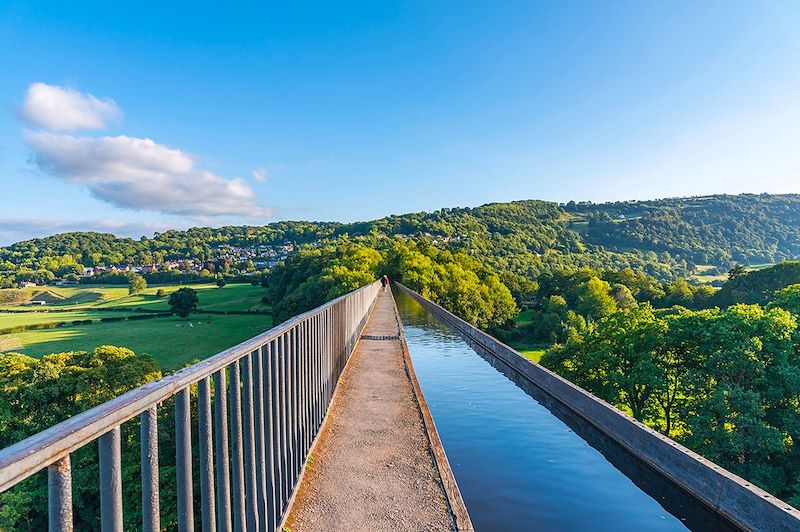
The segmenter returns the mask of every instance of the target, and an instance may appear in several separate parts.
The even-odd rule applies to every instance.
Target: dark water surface
[[[435,421],[446,452],[476,530],[643,531],[686,530],[681,521],[668,512],[551,412],[475,352],[458,336],[405,294],[395,292],[415,370]]]

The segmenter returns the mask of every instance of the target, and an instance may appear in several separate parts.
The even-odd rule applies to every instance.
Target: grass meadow
[[[101,322],[104,317],[123,317],[142,314],[138,312],[111,311],[115,308],[135,308],[166,312],[169,294],[181,286],[149,286],[142,294],[128,295],[127,287],[86,285],[65,287],[42,287],[23,289],[30,291],[30,298],[48,300],[44,308],[21,305],[4,305],[1,309],[28,310],[23,313],[0,312],[0,329],[19,326],[60,321],[70,322],[66,326],[50,329],[31,330],[9,334],[0,334],[0,352],[14,351],[37,357],[52,353],[80,350],[90,350],[99,345],[113,345],[130,348],[138,354],[148,354],[157,360],[164,370],[174,369],[224,350],[272,327],[272,317],[265,314],[211,314],[202,311],[268,311],[267,307],[260,302],[265,290],[248,284],[233,284],[220,288],[211,284],[190,286],[199,292],[199,311],[186,320],[170,317],[125,321]],[[91,325],[72,325],[71,321],[93,319]],[[45,312],[46,308],[68,310],[67,312]],[[162,296],[155,296],[159,288],[166,293]]]

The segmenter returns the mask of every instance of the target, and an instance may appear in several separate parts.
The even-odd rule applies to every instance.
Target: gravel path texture
[[[360,340],[342,376],[326,421],[310,459],[286,524],[292,532],[311,531],[454,530],[454,521],[431,452],[430,444],[405,366],[395,305],[390,290],[380,294]],[[370,339],[364,337],[388,337],[393,339]]]

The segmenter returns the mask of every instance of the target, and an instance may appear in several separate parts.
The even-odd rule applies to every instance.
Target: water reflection
[[[618,453],[607,440],[602,441],[582,428],[580,437],[566,423],[568,414],[561,412],[564,421],[553,415],[543,404],[551,408],[539,390],[524,389],[508,378],[517,376],[504,367],[507,376],[497,371],[460,338],[407,295],[395,292],[414,366],[476,530],[594,530],[686,530],[685,522],[673,516],[655,499],[643,491],[583,438],[607,454]],[[639,471],[643,466],[628,459],[628,464],[616,465],[635,477],[649,478],[649,491],[656,494],[660,478],[653,481],[651,472]],[[694,510],[692,501],[678,501],[669,508],[679,515],[690,516]],[[714,530],[719,525],[706,519],[690,523],[692,529]]]

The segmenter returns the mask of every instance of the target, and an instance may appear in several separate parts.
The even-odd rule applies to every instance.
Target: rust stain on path
[[[360,340],[339,383],[329,414],[312,454],[286,523],[293,532],[309,531],[398,530],[455,530],[455,522],[440,477],[412,383],[406,371],[400,328],[391,291],[380,294]]]

